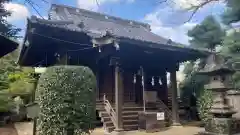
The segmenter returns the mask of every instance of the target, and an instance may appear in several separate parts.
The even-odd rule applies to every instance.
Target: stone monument
[[[208,57],[206,65],[203,70],[200,71],[200,74],[207,75],[209,76],[209,82],[206,86],[205,84],[205,89],[210,90],[213,92],[213,105],[210,110],[210,112],[213,116],[213,117],[209,122],[205,128],[205,131],[199,134],[208,135],[232,135],[234,130],[233,131],[232,124],[232,116],[235,112],[231,106],[229,104],[228,100],[226,96],[227,95],[227,91],[233,89],[233,86],[232,75],[234,71],[232,67],[230,63],[229,65],[226,60],[223,56],[215,54],[212,54],[212,55]]]

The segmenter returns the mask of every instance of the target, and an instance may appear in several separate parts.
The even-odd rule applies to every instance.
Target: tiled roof
[[[85,29],[99,36],[103,36],[108,32],[112,35],[118,37],[123,37],[136,40],[140,40],[150,42],[162,44],[167,44],[168,40],[155,34],[150,31],[150,26],[147,24],[137,22],[129,20],[125,20],[120,18],[115,17],[94,12],[82,9],[74,8],[61,5],[52,5],[52,7],[49,14],[49,18],[52,20],[62,21],[63,20],[70,20],[74,22],[74,25],[71,25],[70,29],[77,30],[82,27],[82,29]]]
[[[53,4],[49,13],[49,19],[52,20],[59,21],[66,20],[70,20],[74,22],[74,25],[69,26],[68,28],[74,30],[78,30],[81,24],[83,27],[83,29],[88,29],[86,30],[91,31],[98,34],[98,36],[104,36],[106,32],[106,31],[117,37],[123,37],[131,39],[146,41],[161,44],[167,44],[168,40],[169,40],[155,34],[150,31],[150,25],[130,20],[127,20],[116,17],[111,16],[86,10],[72,7],[70,7],[63,5],[57,5]],[[177,43],[172,43],[175,44]]]
[[[169,39],[164,38],[151,32],[150,25],[143,23],[124,19],[90,11],[83,9],[76,8],[63,5],[59,5],[53,4],[50,10],[49,15],[49,20],[41,19],[33,17],[29,20],[31,23],[38,23],[55,27],[62,28],[66,29],[70,31],[74,31],[83,32],[92,37],[95,38],[106,36],[108,34],[112,36],[117,38],[128,39],[135,41],[157,44],[162,45],[167,45],[179,48],[183,48],[190,49],[197,51],[203,51],[209,54],[209,51],[204,49],[198,49],[187,46],[177,43],[173,42]]]

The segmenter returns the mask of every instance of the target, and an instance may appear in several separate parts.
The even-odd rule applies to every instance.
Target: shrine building
[[[33,16],[27,20],[27,28],[18,63],[22,66],[41,67],[46,67],[56,65],[77,65],[86,66],[93,70],[97,80],[96,99],[96,108],[103,124],[104,128],[110,132],[114,130],[134,130],[139,128],[138,117],[139,112],[156,112],[161,111],[165,113],[166,121],[176,125],[180,123],[178,111],[177,92],[177,86],[176,73],[179,69],[179,64],[190,60],[194,60],[209,55],[208,51],[188,47],[164,38],[151,32],[150,25],[143,23],[111,16],[82,9],[60,5],[53,4],[48,15],[48,19],[41,19]],[[167,88],[167,71],[170,75],[171,89]]]

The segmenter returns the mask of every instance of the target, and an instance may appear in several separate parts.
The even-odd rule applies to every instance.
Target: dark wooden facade
[[[23,45],[19,59],[19,64],[25,66],[50,66],[58,63],[72,65],[82,65],[90,67],[96,75],[98,86],[96,92],[97,100],[102,100],[105,93],[107,99],[113,104],[115,104],[116,117],[115,130],[119,130],[123,129],[122,112],[123,103],[132,102],[144,105],[144,91],[157,91],[157,97],[165,103],[167,103],[167,95],[168,91],[167,84],[167,72],[171,73],[172,95],[172,106],[173,123],[179,123],[177,99],[177,92],[176,71],[178,71],[179,63],[189,60],[195,60],[200,57],[208,56],[208,52],[186,47],[173,42],[151,33],[149,25],[137,22],[105,15],[89,11],[61,5],[53,5],[49,14],[49,20],[39,19],[35,17],[28,19],[27,32],[23,43],[29,43],[29,46]]]
[[[142,104],[143,102],[143,93],[142,80],[142,76],[136,73],[137,69],[122,69],[123,71],[123,85],[124,83],[123,90],[123,97],[124,102],[134,102],[138,104]],[[109,66],[104,69],[100,69],[98,75],[99,75],[98,79],[99,83],[99,88],[97,94],[97,99],[101,100],[103,97],[103,95],[106,95],[110,101],[115,101],[114,75],[114,71],[113,67]],[[162,73],[158,74],[147,74],[147,70],[146,72],[145,89],[147,91],[157,91],[157,97],[162,100],[162,101],[167,102],[168,93],[167,82],[166,71]],[[154,81],[154,84],[152,84],[152,81]],[[151,79],[154,78],[153,80]]]

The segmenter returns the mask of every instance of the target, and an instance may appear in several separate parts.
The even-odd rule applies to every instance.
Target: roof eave
[[[5,55],[12,52],[17,49],[18,45],[18,43],[2,35],[0,35],[1,37],[2,43],[1,44],[4,49],[3,48],[0,52],[0,54],[1,52],[0,57],[6,56]]]

